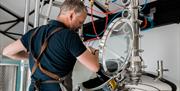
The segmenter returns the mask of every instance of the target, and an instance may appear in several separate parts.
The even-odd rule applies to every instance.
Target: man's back
[[[42,66],[43,67],[49,71],[57,74],[61,77],[66,75],[67,74],[72,71],[73,68],[76,61],[76,57],[78,56],[86,50],[86,48],[83,44],[78,35],[74,32],[67,29],[63,24],[59,22],[54,20],[55,21],[49,21],[51,22],[47,25],[41,26],[42,27],[38,28],[38,32],[36,34],[33,38],[31,48],[32,51],[34,56],[37,57],[39,54],[41,46],[44,41],[49,34],[54,30],[59,27],[61,27],[61,30],[53,35],[48,41],[48,46],[44,53],[43,54],[40,60],[42,61],[40,62]],[[32,79],[37,80],[41,79],[42,80],[47,80],[51,79],[51,78],[42,73],[39,69],[36,69],[36,72],[33,74]],[[36,29],[33,29],[20,39],[25,47],[29,50],[29,42],[32,32]],[[34,64],[34,61],[32,57],[32,55],[29,56],[30,62],[30,66],[31,70]]]

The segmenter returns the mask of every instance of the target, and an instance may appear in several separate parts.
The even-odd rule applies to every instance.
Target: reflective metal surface
[[[12,64],[0,64],[0,91],[15,91],[16,87],[16,78],[17,74],[16,76],[17,72],[17,67],[19,66]]]
[[[129,20],[128,19],[118,18],[117,18],[110,24],[103,36],[100,43],[100,49],[99,56],[101,61],[102,59],[104,70],[112,75],[117,75],[117,73],[124,68],[128,62],[130,57],[131,57],[131,53],[133,44],[133,30]],[[110,69],[113,67],[112,66],[117,68]],[[111,67],[109,70],[110,65]],[[111,71],[114,70],[114,72]],[[117,44],[118,42],[118,46]],[[113,61],[113,65],[112,63]]]

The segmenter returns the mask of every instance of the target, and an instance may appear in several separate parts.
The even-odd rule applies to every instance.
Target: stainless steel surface
[[[130,4],[131,0],[120,0],[121,5],[126,6],[128,6]]]
[[[155,78],[151,76],[145,75],[143,74],[141,78],[141,82],[140,80],[139,83],[137,85],[135,84],[128,83],[124,86],[117,86],[116,90],[114,90],[106,89],[107,84],[109,87],[108,82],[107,80],[107,82],[102,84],[103,85],[97,86],[98,87],[88,89],[81,84],[79,84],[79,85],[75,91],[176,91],[176,90],[172,88],[171,84],[168,83],[160,80],[154,81]],[[118,83],[121,84],[123,82]],[[117,85],[118,82],[116,82]],[[150,74],[149,72],[148,74]],[[111,79],[113,79],[112,77]]]
[[[126,87],[126,88],[130,88],[129,89],[128,91],[172,91],[172,89],[170,85],[166,83],[159,80],[155,81],[153,80],[156,79],[149,76],[142,75],[141,80],[138,84],[138,85],[127,84]]]
[[[130,71],[129,76],[130,74],[130,82],[128,83],[137,84],[138,84],[138,83],[140,80],[141,74],[142,76],[142,69],[141,71],[142,67],[142,61],[140,57],[141,56],[134,56],[131,58],[129,70]]]
[[[127,19],[131,17],[131,13],[128,9],[124,9],[122,12],[122,16],[123,18],[127,18]]]
[[[58,7],[59,8],[62,4],[64,2],[58,1],[53,1],[53,6]]]
[[[42,0],[40,3],[40,7],[39,12],[41,15],[43,10],[44,6],[43,8],[45,1],[46,0]]]
[[[116,75],[118,74],[120,70],[125,69],[127,64],[128,63],[131,56],[131,54],[133,46],[133,40],[134,36],[133,29],[131,22],[127,19],[121,18],[116,18],[109,26],[103,36],[100,42],[99,49],[99,57],[101,61],[102,59],[103,66],[105,71],[108,71],[107,67],[108,67],[107,63],[109,59],[119,59],[115,61],[120,61],[117,63],[121,63],[122,64],[118,64],[118,67],[116,71],[111,74]],[[120,45],[114,44],[112,43],[118,43],[116,42],[120,43]]]
[[[15,91],[16,89],[16,80],[17,74],[16,76],[17,72],[17,68],[18,66],[17,65],[9,64],[0,64],[0,91]]]
[[[141,79],[142,67],[142,61],[143,61],[140,56],[139,54],[140,50],[139,52],[140,48],[139,49],[140,34],[139,36],[140,28],[140,23],[138,19],[139,4],[139,0],[131,0],[130,4],[129,4],[128,8],[132,14],[130,18],[131,23],[133,27],[134,33],[133,47],[132,54],[132,58],[131,58],[128,72],[130,77],[129,77],[132,84],[138,84],[139,80]]]
[[[49,2],[47,11],[45,16],[48,17],[44,19],[44,25],[47,24],[50,14],[52,8],[53,2],[53,0],[50,0]]]
[[[27,32],[28,28],[29,17],[30,5],[30,0],[25,0],[25,14],[24,18],[25,16],[24,21],[24,29],[23,33],[25,34]]]
[[[27,80],[28,76],[28,68],[27,63],[22,60],[21,62],[20,69],[21,73],[20,76],[21,74],[20,79],[20,91],[26,91],[27,87],[27,83],[28,79]]]
[[[25,91],[27,86],[26,85],[26,79],[24,79],[25,77],[25,70],[26,72],[25,67],[24,65],[27,64],[23,61],[25,60],[21,60],[21,68],[20,66],[21,71],[20,78],[21,76],[20,81],[20,89],[18,90],[23,91]],[[30,8],[30,0],[25,0],[25,14],[24,18],[25,16],[24,21],[24,29],[23,33],[25,34],[28,30],[29,14]]]
[[[39,26],[39,17],[40,5],[40,0],[35,0],[35,12],[34,16],[35,14],[34,23],[34,28]]]
[[[159,79],[163,78],[163,75],[164,71],[168,71],[168,69],[164,69],[163,65],[163,61],[161,60],[162,61],[157,61],[157,74],[158,72],[156,80]]]
[[[138,11],[139,7],[138,9],[139,5],[139,2],[138,4],[139,0],[131,0],[130,5],[128,7],[131,13],[132,13],[132,17],[131,15],[130,20],[132,24],[134,31],[134,36],[135,34],[134,38],[134,42],[132,43],[134,43],[133,48],[134,46],[134,49],[132,53],[132,56],[139,56],[139,51],[138,53],[139,47],[139,29],[141,28],[139,28]]]
[[[105,12],[111,12],[107,9],[109,8],[104,6],[106,5],[102,5],[99,1],[100,0],[94,0],[95,3],[99,5],[99,6],[105,10],[107,11]]]

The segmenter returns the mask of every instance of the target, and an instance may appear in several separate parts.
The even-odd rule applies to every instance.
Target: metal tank
[[[17,71],[18,65],[12,64],[0,64],[0,91],[15,91],[16,87],[16,85]]]

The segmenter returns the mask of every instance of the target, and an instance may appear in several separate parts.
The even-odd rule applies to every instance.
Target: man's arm
[[[2,52],[3,55],[13,59],[16,60],[27,60],[28,58],[28,54],[27,50],[22,43],[20,39],[18,39],[18,40],[10,44],[6,47],[3,49],[3,54]]]
[[[109,81],[109,78],[106,74],[102,66],[102,65],[99,64],[98,59],[98,50],[95,49],[91,47],[87,47],[87,50],[82,54],[78,57],[78,59],[80,62],[81,63],[86,66],[86,67],[92,71],[97,73],[97,78],[94,79],[99,79],[99,81],[103,82],[103,83],[107,81],[108,79]]]
[[[97,55],[93,55],[88,49],[86,51],[76,58],[81,62],[79,63],[82,63],[84,65],[90,70],[94,72],[99,72],[97,71],[101,68],[100,67],[98,60],[98,56]]]

